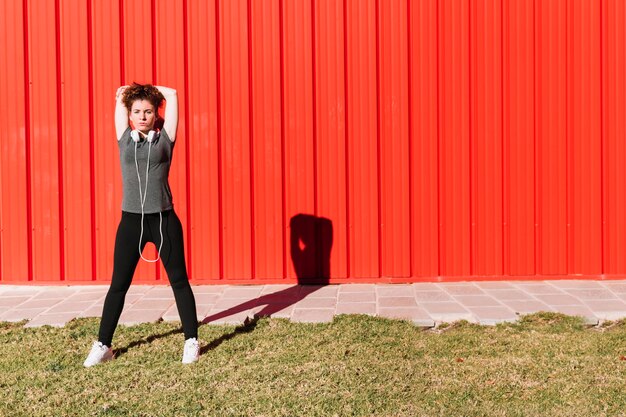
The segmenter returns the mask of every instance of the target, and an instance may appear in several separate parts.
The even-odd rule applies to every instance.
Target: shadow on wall
[[[299,284],[314,284],[323,285],[328,284],[330,275],[330,258],[333,241],[333,230],[332,223],[329,219],[303,214],[299,214],[291,218],[290,225],[290,248],[291,258]]]
[[[260,318],[273,315],[292,306],[306,297],[329,283],[330,271],[330,257],[333,240],[333,230],[332,223],[329,219],[303,214],[298,214],[290,219],[290,246],[291,258],[297,278],[298,284],[279,291],[265,294],[218,313],[209,316],[203,319],[200,325],[207,324],[234,315],[254,310],[253,318],[246,319],[243,325],[239,326],[232,332],[224,335],[212,341],[201,349],[201,354],[216,348],[222,343],[239,335],[253,331]]]
[[[272,315],[291,306],[317,290],[322,286],[328,284],[330,275],[330,257],[333,240],[333,230],[332,223],[329,219],[303,214],[298,214],[290,219],[290,246],[291,258],[296,275],[298,284],[285,289],[263,295],[223,311],[204,318],[201,323],[206,324],[240,313],[246,312],[252,309],[259,309],[254,313],[255,318]],[[302,284],[314,284],[308,286]]]

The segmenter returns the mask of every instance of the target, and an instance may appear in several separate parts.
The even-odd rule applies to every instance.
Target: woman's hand
[[[116,94],[116,100],[121,100],[123,96],[124,91],[130,86],[126,85],[125,86],[121,86],[117,89]]]

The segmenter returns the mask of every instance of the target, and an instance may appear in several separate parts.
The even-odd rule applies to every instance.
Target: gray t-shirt
[[[145,195],[144,213],[156,213],[173,208],[172,197],[168,179],[174,144],[163,128],[150,146],[150,162],[149,166],[147,191]],[[138,176],[135,161],[135,143],[131,137],[131,129],[129,126],[118,141],[123,185],[122,211],[134,213],[141,213],[141,207]],[[146,188],[146,168],[149,144],[146,140],[142,139],[137,145],[137,161],[141,183],[141,190],[142,196]]]

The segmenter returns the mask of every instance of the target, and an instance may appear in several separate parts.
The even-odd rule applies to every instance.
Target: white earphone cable
[[[159,228],[160,232],[160,243],[158,251],[157,258],[153,260],[147,259],[142,255],[141,242],[142,242],[144,225],[144,206],[147,193],[148,181],[150,156],[151,146],[151,141],[148,142],[148,151],[146,171],[146,180],[145,189],[142,195],[141,182],[138,165],[137,156],[137,141],[135,141],[135,162],[137,175],[139,184],[139,188],[141,211],[141,226],[140,237],[138,245],[138,248],[141,259],[147,262],[154,263],[160,260],[160,254],[162,247],[163,243],[162,222],[162,214],[163,213],[159,212],[160,220],[160,224]]]

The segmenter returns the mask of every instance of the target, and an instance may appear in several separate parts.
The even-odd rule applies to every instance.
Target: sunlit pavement
[[[626,281],[603,281],[560,280],[556,281],[507,281],[399,284],[347,284],[320,286],[282,285],[239,286],[221,285],[193,285],[199,321],[210,324],[241,324],[247,319],[257,316],[267,316],[290,319],[295,322],[329,322],[338,314],[364,314],[389,318],[409,320],[421,327],[433,327],[436,323],[463,320],[489,325],[517,320],[521,315],[542,311],[556,312],[584,317],[587,324],[596,324],[602,321],[626,318]],[[45,325],[62,326],[74,318],[100,316],[108,286],[36,286],[0,285],[0,320],[13,322],[27,320],[26,327],[33,327]],[[171,288],[167,286],[151,286],[133,285],[129,290],[120,323],[129,325],[147,322],[179,320]]]

